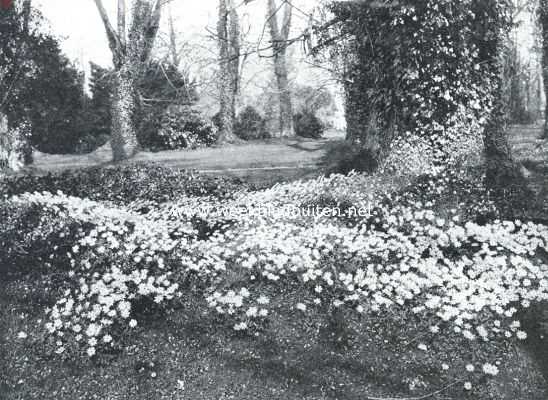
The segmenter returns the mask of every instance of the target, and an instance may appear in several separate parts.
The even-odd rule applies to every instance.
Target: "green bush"
[[[299,136],[309,138],[317,139],[321,138],[325,130],[325,126],[320,120],[320,119],[313,114],[309,112],[302,112],[304,113],[299,113],[294,116],[294,123],[295,133]]]
[[[266,138],[269,136],[266,127],[266,122],[262,115],[257,110],[251,106],[246,106],[241,112],[235,122],[234,129],[234,133],[239,137],[245,140],[253,140]]]

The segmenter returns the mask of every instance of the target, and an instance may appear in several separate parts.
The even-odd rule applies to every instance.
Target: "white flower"
[[[472,389],[472,385],[471,383],[467,381],[467,382],[464,383],[464,389],[468,391]]]
[[[91,337],[96,336],[100,333],[101,329],[101,327],[97,324],[93,323],[89,325],[86,331],[86,335]]]
[[[246,316],[250,317],[256,317],[258,313],[258,308],[254,306],[252,307],[250,307],[246,312]]]
[[[131,319],[129,322],[129,326],[132,328],[136,327],[137,325],[137,321],[135,319]]]
[[[242,322],[235,325],[234,326],[234,330],[239,331],[247,329],[247,323],[243,322]]]
[[[519,340],[525,340],[527,337],[527,333],[523,331],[517,331],[516,335]]]
[[[475,368],[472,364],[467,364],[466,367],[465,367],[468,372],[472,372],[476,369]]]
[[[307,308],[305,304],[301,303],[297,303],[299,304],[296,304],[296,308],[301,311],[304,312],[305,312]]]
[[[417,347],[419,350],[426,351],[428,350],[428,347],[424,344],[422,343],[417,346]]]
[[[485,364],[484,364],[482,369],[485,374],[495,376],[497,375],[499,371],[497,367],[491,364],[487,363]]]
[[[92,356],[96,354],[96,351],[94,347],[89,347],[86,352],[87,352],[88,356],[92,357]]]
[[[22,331],[18,333],[17,337],[20,339],[25,339],[29,336],[24,332]]]

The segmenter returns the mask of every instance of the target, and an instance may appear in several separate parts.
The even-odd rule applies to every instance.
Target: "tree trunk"
[[[484,131],[484,151],[487,173],[487,183],[490,188],[502,188],[517,182],[520,178],[518,169],[511,155],[511,149],[508,140],[506,121],[506,116],[503,97],[503,80],[498,78],[497,87],[494,94],[494,106]]]
[[[543,114],[545,120],[544,125],[543,132],[541,137],[544,139],[548,139],[548,37],[544,41],[542,52],[542,71],[543,87],[546,101],[545,101]],[[542,36],[546,35],[548,36],[548,25],[547,27],[547,32]]]
[[[286,51],[285,47],[274,55],[274,67],[277,84],[279,99],[279,137],[291,137],[295,136],[293,120],[293,115],[292,98],[289,83],[287,67]]]
[[[287,63],[287,55],[288,39],[291,25],[292,13],[292,5],[286,3],[278,7],[275,0],[268,0],[268,6],[267,21],[269,25],[272,43],[274,62],[274,71],[276,80],[279,103],[279,111],[277,132],[274,136],[283,137],[291,137],[295,136],[293,120],[293,114],[292,99],[289,82]],[[278,20],[278,13],[283,9],[281,25]]]
[[[233,128],[236,114],[236,98],[238,93],[239,67],[240,57],[239,50],[239,21],[231,0],[219,0],[219,18],[217,29],[219,48],[219,101],[220,105],[219,118],[220,123],[218,141],[220,143],[228,143],[237,141]]]
[[[96,6],[104,25],[115,68],[114,92],[111,110],[112,114],[112,135],[111,144],[114,163],[135,155],[138,150],[138,142],[135,127],[135,117],[139,108],[138,95],[138,82],[141,77],[142,69],[150,58],[153,45],[159,29],[162,9],[164,2],[148,0],[134,0],[133,4],[131,24],[128,33],[126,29],[126,0],[117,0],[117,29],[116,31],[110,21],[102,0],[95,0]]]
[[[548,139],[548,0],[540,0],[538,5],[539,21],[541,26],[542,56],[542,69],[543,87],[546,100],[544,108],[544,120],[545,118],[543,133],[541,138]]]
[[[134,113],[136,108],[135,93],[135,84],[128,66],[124,65],[116,74],[114,81],[115,85],[111,111],[112,113],[112,134],[111,145],[113,156],[113,161],[118,162],[134,155],[138,149],[138,144],[134,124]]]
[[[6,115],[2,112],[0,112],[0,177],[3,172],[7,170],[9,166],[9,154],[10,150],[8,140],[8,120]]]
[[[489,189],[499,193],[510,188],[518,190],[523,187],[523,177],[518,166],[514,161],[511,154],[511,148],[508,141],[507,118],[504,90],[504,67],[503,63],[504,43],[502,27],[498,32],[490,32],[493,28],[484,23],[480,28],[480,61],[488,65],[495,79],[493,93],[493,107],[483,133],[484,145],[484,154],[486,170],[486,184]],[[500,12],[496,6],[496,0],[476,3],[478,9],[475,15],[484,15],[486,20],[489,17],[502,25],[504,16],[500,14],[493,16],[492,12]]]

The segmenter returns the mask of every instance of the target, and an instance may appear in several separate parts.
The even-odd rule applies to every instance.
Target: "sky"
[[[49,22],[51,32],[61,39],[62,49],[68,55],[70,59],[86,65],[91,61],[104,66],[111,65],[111,56],[103,25],[93,0],[34,0],[34,4],[38,6]],[[172,0],[172,10],[176,24],[184,27],[184,31],[193,33],[204,31],[206,26],[213,20],[216,10],[216,0]],[[115,24],[115,0],[102,0],[105,6],[110,13],[112,23]]]
[[[71,60],[78,62],[83,68],[87,68],[89,61],[105,66],[111,65],[111,56],[102,22],[97,11],[94,0],[33,0],[34,4],[39,7],[50,24],[50,30],[61,39],[62,48]],[[171,0],[170,11],[173,16],[178,33],[184,38],[188,40],[200,41],[200,35],[207,34],[206,27],[214,30],[217,16],[217,0]],[[264,21],[265,5],[265,0],[256,0],[241,8],[244,22],[260,27]],[[520,48],[526,52],[532,47],[530,15],[521,15],[524,22],[520,31],[518,39],[521,44]],[[319,3],[319,0],[296,0],[292,2],[306,12]],[[112,24],[116,19],[115,12],[116,0],[103,0],[104,5],[110,13]],[[295,10],[294,15],[295,26],[301,24],[307,18],[301,13]],[[166,17],[166,9],[163,20],[165,25]]]
[[[61,39],[62,48],[71,60],[77,61],[85,65],[90,61],[106,66],[111,64],[111,56],[102,22],[97,10],[94,0],[33,0],[34,4],[39,7],[49,23],[51,32]],[[164,29],[166,24],[168,11],[172,13],[177,32],[186,40],[199,40],[200,35],[207,35],[206,28],[215,29],[218,0],[171,0],[169,10],[165,10],[162,18]],[[266,0],[255,0],[245,6],[239,7],[242,24],[252,25],[257,29],[261,30],[266,10]],[[296,5],[306,13],[315,5],[320,2],[317,0],[293,0],[292,4]],[[115,24],[116,18],[115,12],[116,0],[103,0],[104,5],[111,17],[111,23]],[[294,10],[294,28],[299,30],[307,18],[302,12]]]

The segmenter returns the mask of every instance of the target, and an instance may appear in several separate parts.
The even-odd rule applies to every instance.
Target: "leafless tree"
[[[220,123],[219,142],[232,142],[236,140],[233,128],[236,112],[236,102],[239,91],[240,75],[241,42],[240,37],[240,24],[238,12],[232,0],[219,0],[219,18],[217,26],[217,39],[219,47],[219,100],[220,106],[219,119]]]
[[[119,161],[134,155],[138,149],[138,145],[133,118],[139,103],[137,88],[137,83],[150,56],[155,39],[158,33],[162,10],[165,0],[133,0],[131,14],[131,23],[129,29],[126,28],[127,18],[126,0],[118,0],[117,7],[117,30],[113,27],[101,0],[95,0],[96,5],[103,22],[112,54],[115,72],[114,81],[112,108],[112,137],[111,144],[114,161]]]
[[[548,98],[548,0],[539,0],[538,9],[538,20],[541,32],[541,42],[542,56],[541,60],[544,89],[543,87],[547,100]],[[544,115],[545,121],[542,138],[548,139],[548,101],[547,101],[545,105]]]
[[[283,137],[290,137],[295,135],[293,123],[293,112],[291,91],[289,83],[287,57],[288,40],[291,26],[292,12],[293,8],[292,5],[284,1],[281,5],[277,5],[275,0],[268,0],[268,4],[267,21],[269,26],[271,37],[273,53],[274,72],[276,80],[279,102],[279,128],[276,136]],[[278,17],[280,13],[282,15],[281,24]]]

